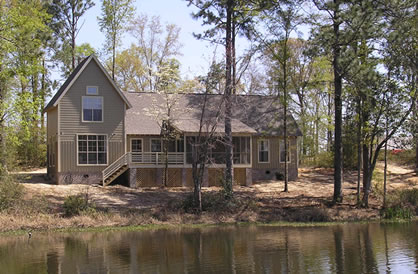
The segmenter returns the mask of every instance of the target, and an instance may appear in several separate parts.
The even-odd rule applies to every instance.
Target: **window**
[[[142,139],[132,139],[131,142],[131,151],[134,152],[142,152]]]
[[[161,140],[159,139],[152,139],[150,140],[151,144],[151,152],[159,152],[163,151],[161,149]]]
[[[78,147],[78,165],[107,165],[107,135],[78,135],[78,141],[77,139]]]
[[[269,161],[269,140],[259,140],[258,143],[258,161],[261,163],[268,163]]]
[[[89,95],[98,95],[98,87],[96,86],[87,86],[86,89],[86,94]]]
[[[285,162],[285,144],[284,140],[280,140],[280,162],[283,163]],[[290,148],[289,141],[288,142],[288,146],[287,161],[288,163],[291,162],[290,152]]]
[[[82,101],[83,114],[83,118],[82,121],[85,122],[102,122],[103,120],[103,97],[87,96],[83,96]]]

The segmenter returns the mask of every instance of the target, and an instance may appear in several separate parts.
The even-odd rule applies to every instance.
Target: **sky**
[[[195,9],[187,6],[187,1],[183,0],[136,0],[135,4],[136,10],[136,14],[145,14],[149,16],[159,16],[161,21],[162,25],[169,24],[174,24],[180,27],[180,42],[182,45],[181,51],[182,55],[177,57],[181,64],[181,72],[183,77],[190,78],[193,76],[203,74],[206,70],[213,54],[214,47],[209,43],[204,41],[200,41],[193,37],[193,32],[200,33],[204,29],[199,22],[195,20],[191,17],[191,12]],[[102,50],[105,39],[104,35],[99,29],[97,17],[101,15],[101,0],[94,0],[95,6],[88,10],[82,18],[81,23],[83,24],[75,42],[79,45],[83,43],[89,43],[97,50]],[[119,50],[129,47],[132,41],[126,33],[122,39],[122,45]],[[221,52],[225,49],[218,47],[217,51]]]

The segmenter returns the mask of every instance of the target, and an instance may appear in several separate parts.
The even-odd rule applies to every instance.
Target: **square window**
[[[132,139],[131,142],[131,151],[134,152],[142,152],[142,140],[140,139]]]
[[[78,158],[79,164],[87,164],[87,153],[80,153],[79,151],[79,156]]]
[[[106,135],[78,135],[77,139],[78,149],[78,165],[107,165],[107,140]]]
[[[159,152],[163,151],[161,149],[161,140],[159,139],[151,139],[151,152]]]

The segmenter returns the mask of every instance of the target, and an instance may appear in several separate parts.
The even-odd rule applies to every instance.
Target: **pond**
[[[353,273],[416,273],[418,269],[418,222],[394,224],[349,224],[309,227],[289,227],[254,225],[242,226],[223,226],[200,228],[186,228],[137,231],[123,231],[60,233],[46,233],[34,232],[30,239],[27,235],[17,236],[0,235],[0,273],[171,273]]]

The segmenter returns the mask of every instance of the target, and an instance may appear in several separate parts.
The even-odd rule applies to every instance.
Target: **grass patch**
[[[400,190],[390,193],[387,197],[387,207],[383,210],[382,214],[385,219],[412,219],[413,217],[418,215],[418,189],[403,189],[405,190]]]

